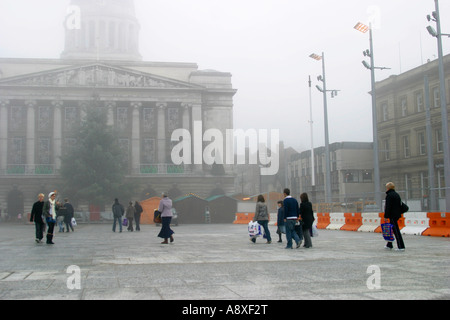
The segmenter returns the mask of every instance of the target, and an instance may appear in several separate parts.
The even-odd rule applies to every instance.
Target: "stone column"
[[[27,108],[27,116],[26,139],[26,160],[27,170],[30,170],[30,172],[34,172],[34,168],[36,163],[35,158],[35,151],[36,147],[35,138],[35,126],[36,120],[35,122],[36,106],[37,102],[34,100],[26,100],[25,104]]]
[[[131,156],[132,172],[138,174],[140,173],[140,168],[141,160],[140,153],[141,155],[140,148],[140,109],[142,106],[142,102],[131,102],[132,112],[132,129],[131,152]]]
[[[61,166],[62,146],[62,113],[63,101],[53,101],[52,104],[54,107],[53,131],[53,138],[54,160],[54,173],[56,173],[60,170]]]
[[[7,164],[8,158],[7,159],[8,151],[8,110],[9,100],[0,100],[0,172],[5,172],[7,168]]]
[[[203,127],[202,106],[197,104],[192,106],[192,122],[191,129],[192,142],[193,150],[192,148],[193,162],[193,169],[195,173],[200,174],[203,172]]]
[[[157,112],[157,155],[158,163],[161,164],[166,164],[167,161],[166,156],[166,121],[165,110],[166,112],[167,103],[157,103],[156,105],[158,109]]]
[[[116,102],[112,101],[107,101],[109,102],[105,102],[105,105],[107,109],[107,125],[112,126],[114,126],[114,110],[116,107]]]
[[[183,114],[182,115],[182,128],[187,130],[190,131],[190,112],[189,112],[192,105],[187,103],[182,103],[181,105]]]

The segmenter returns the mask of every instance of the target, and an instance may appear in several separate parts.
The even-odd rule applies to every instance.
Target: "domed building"
[[[213,166],[194,161],[195,151],[192,145],[192,161],[176,165],[170,157],[174,143],[170,140],[175,129],[185,129],[194,135],[194,131],[201,135],[208,129],[218,129],[225,138],[227,129],[233,129],[233,98],[236,92],[232,86],[230,73],[199,69],[197,63],[143,61],[139,49],[139,35],[141,31],[132,0],[72,0],[64,24],[65,30],[65,47],[59,59],[0,58],[0,208],[13,215],[29,211],[38,193],[51,191],[60,180],[61,157],[69,147],[77,143],[74,133],[74,124],[79,123],[83,117],[83,108],[98,107],[107,109],[108,123],[119,132],[119,144],[128,157],[129,171],[126,178],[138,186],[139,194],[134,198],[143,200],[175,188],[182,194],[194,193],[207,198],[218,185],[225,194],[233,192],[234,179],[231,165],[224,165],[224,170],[215,171]]]

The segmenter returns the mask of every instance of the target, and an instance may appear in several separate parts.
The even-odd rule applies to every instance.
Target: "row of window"
[[[9,126],[9,131],[22,131],[26,126],[27,120],[26,108],[19,106],[11,106]],[[39,106],[37,109],[37,131],[52,131],[53,108],[49,106]],[[142,129],[144,133],[151,133],[156,134],[157,126],[157,109],[152,107],[144,107],[141,112],[142,118]],[[181,121],[182,113],[180,108],[169,107],[166,111],[167,129],[170,133],[181,126]],[[79,116],[79,108],[73,107],[63,107],[64,131],[70,131],[74,129],[74,125],[78,122]],[[117,107],[115,123],[118,129],[124,131],[131,126],[131,120],[130,109],[127,107]]]
[[[417,132],[417,153],[412,154],[411,145],[411,139],[410,135],[405,135],[401,137],[401,147],[402,152],[401,156],[404,158],[409,158],[416,155],[422,156],[427,155],[427,151],[426,132]],[[436,144],[435,149],[437,153],[443,153],[443,145],[442,130],[437,128],[434,132],[435,138],[434,140]],[[381,150],[380,150],[384,155],[383,159],[387,161],[392,159],[392,152],[390,143],[390,139],[384,139]]]
[[[414,108],[415,112],[421,112],[425,111],[426,106],[424,100],[424,95],[423,91],[419,90],[419,91],[414,92]],[[439,108],[441,103],[440,100],[440,92],[439,87],[436,87],[431,90],[430,95],[430,108]],[[381,102],[382,121],[387,121],[394,118],[395,116],[390,110],[387,102]],[[399,98],[399,102],[401,117],[405,117],[409,115],[408,100],[406,95]]]

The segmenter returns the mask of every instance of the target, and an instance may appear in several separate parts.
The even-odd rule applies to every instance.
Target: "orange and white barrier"
[[[381,222],[380,213],[372,212],[374,213],[362,213],[362,224],[359,228],[358,231],[363,232],[375,232],[375,231],[381,224]]]
[[[429,219],[429,228],[422,233],[422,235],[427,236],[450,237],[450,213],[432,212],[426,214]]]
[[[345,224],[341,228],[341,230],[350,231],[357,231],[362,225],[362,214],[360,213],[344,213],[345,220]]]
[[[423,232],[429,228],[429,218],[427,217],[427,213],[421,212],[408,212],[404,214],[405,227],[401,229],[401,233],[404,234],[418,235],[422,235]]]
[[[345,218],[344,213],[330,213],[330,224],[325,228],[328,230],[340,230],[345,224]]]

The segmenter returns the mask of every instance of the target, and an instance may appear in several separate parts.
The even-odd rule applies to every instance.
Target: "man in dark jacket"
[[[69,198],[68,200],[67,198],[63,200],[65,201],[64,206],[66,209],[66,213],[64,217],[64,221],[66,226],[66,232],[70,232],[69,230],[69,226],[73,233],[74,231],[72,224],[72,220],[74,217],[74,209],[71,203],[69,203]]]
[[[401,207],[402,201],[399,195],[395,190],[395,184],[389,181],[386,185],[387,192],[386,190],[385,211],[384,218],[391,220],[389,221],[393,226],[393,230],[394,236],[397,242],[398,250],[400,251],[404,251],[405,247],[400,230],[398,225],[398,221],[401,217],[402,212],[401,211]],[[385,248],[390,249],[394,248],[392,242],[388,242]]]
[[[42,215],[44,203],[44,193],[43,195],[42,193],[38,195],[38,201],[34,203],[32,209],[30,218],[30,222],[35,222],[36,235],[35,239],[36,243],[41,243],[43,238],[43,233],[45,228],[45,224],[43,218],[42,220]]]
[[[296,199],[290,196],[290,189],[287,188],[283,191],[285,198],[283,201],[284,213],[285,219],[284,217],[285,222],[287,243],[286,249],[292,249],[292,239],[294,239],[297,245],[297,248],[299,248],[301,244],[301,240],[298,235],[295,231],[295,224],[298,219],[299,215],[299,205]]]
[[[114,220],[112,231],[115,232],[116,228],[116,222],[118,221],[120,232],[122,232],[122,217],[125,211],[123,206],[119,203],[118,199],[116,198],[114,203],[112,207],[112,209]]]

